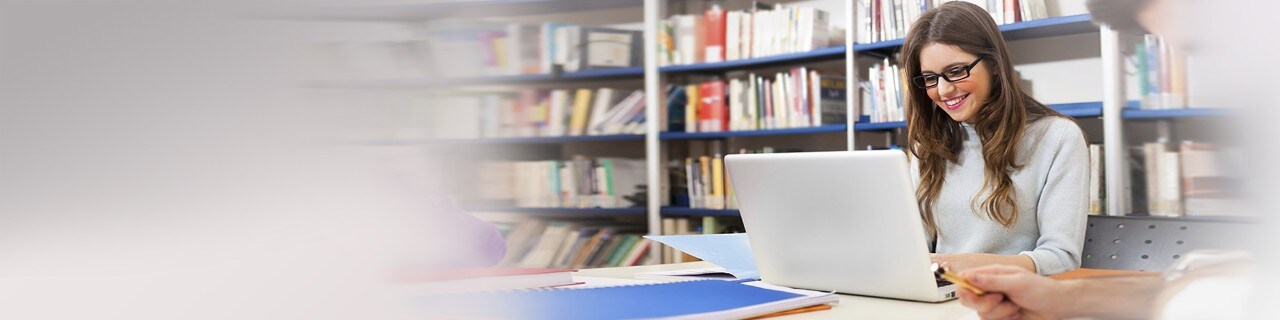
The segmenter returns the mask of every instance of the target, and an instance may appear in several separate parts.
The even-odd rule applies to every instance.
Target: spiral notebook
[[[758,281],[740,282],[709,280],[689,281],[583,289],[552,289],[459,295],[429,299],[424,306],[434,316],[449,318],[522,319],[711,319],[744,318],[811,306],[838,302],[838,297],[831,293],[795,289],[766,284]]]

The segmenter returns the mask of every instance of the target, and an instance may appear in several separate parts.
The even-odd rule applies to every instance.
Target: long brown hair
[[[982,156],[985,162],[985,179],[981,190],[971,198],[970,207],[984,212],[990,218],[1008,229],[1016,222],[1018,209],[1014,188],[1010,173],[1021,168],[1022,164],[1017,162],[1017,150],[1027,124],[1047,116],[1064,116],[1036,101],[1023,91],[1014,69],[1004,40],[995,23],[986,10],[967,2],[949,2],[925,13],[913,24],[904,42],[902,59],[908,79],[921,75],[920,53],[925,46],[932,43],[951,45],[976,56],[986,55],[983,62],[992,75],[991,94],[975,115],[974,127],[982,143]],[[939,235],[933,208],[939,196],[948,163],[956,163],[967,135],[961,125],[938,108],[929,97],[926,89],[907,85],[907,139],[908,151],[917,158],[921,181],[916,191],[917,201],[929,235],[935,237]],[[989,191],[989,196],[976,205],[984,191]]]

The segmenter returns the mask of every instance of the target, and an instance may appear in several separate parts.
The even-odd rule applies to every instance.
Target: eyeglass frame
[[[947,71],[945,70],[941,73],[935,73],[913,77],[911,83],[916,86],[923,89],[927,89],[935,87],[942,82],[939,81],[935,82],[932,86],[924,84],[928,77],[934,76],[950,83],[966,79],[971,76],[971,71],[976,65],[988,56],[985,54],[981,54],[975,61],[970,64],[963,66],[958,66],[965,71],[965,76],[956,79],[952,79],[944,75]]]

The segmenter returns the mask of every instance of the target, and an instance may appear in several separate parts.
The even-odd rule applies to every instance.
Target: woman
[[[934,260],[960,270],[991,264],[1013,265],[1048,275],[1076,269],[1080,263],[1087,214],[1088,158],[1084,134],[1071,119],[1037,102],[1021,89],[1007,48],[997,26],[985,10],[967,2],[949,2],[924,14],[914,23],[904,43],[902,59],[908,74],[908,147],[914,163],[912,175],[918,176],[917,199],[928,234],[934,242]]]

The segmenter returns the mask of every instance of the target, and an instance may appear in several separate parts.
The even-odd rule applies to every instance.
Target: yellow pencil
[[[953,283],[974,293],[979,295],[986,294],[983,290],[977,288],[969,283],[961,277],[951,272],[946,268],[941,267],[938,263],[933,263],[931,267],[936,275],[943,279]]]

